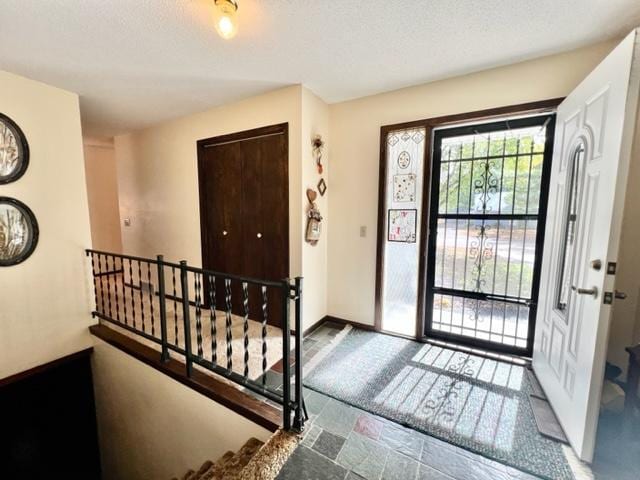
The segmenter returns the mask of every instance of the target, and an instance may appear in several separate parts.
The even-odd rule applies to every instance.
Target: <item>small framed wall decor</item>
[[[324,196],[327,189],[326,183],[324,179],[322,178],[321,178],[317,186],[319,192],[321,196]]]
[[[13,198],[0,196],[0,267],[12,266],[22,262],[28,258],[34,251],[38,241],[39,231],[36,219],[32,211],[23,203]]]
[[[29,147],[25,135],[16,123],[11,119],[5,115],[0,113],[0,184],[5,184],[13,182],[19,179],[25,172],[28,166],[29,160]]]
[[[416,243],[417,215],[417,209],[389,209],[388,214],[388,242]]]

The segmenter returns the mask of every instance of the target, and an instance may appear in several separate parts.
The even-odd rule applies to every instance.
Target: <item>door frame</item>
[[[429,232],[429,209],[431,198],[430,186],[433,160],[431,153],[434,129],[474,122],[478,123],[507,116],[552,113],[565,97],[560,97],[551,99],[480,110],[465,113],[448,115],[381,126],[379,142],[380,147],[379,168],[377,235],[374,324],[376,331],[421,341],[428,340],[425,335],[425,311],[427,245]],[[386,196],[387,149],[385,140],[389,132],[407,128],[425,128],[424,174],[423,179],[422,211],[420,217],[422,227],[420,234],[419,245],[420,257],[418,275],[418,302],[415,335],[409,337],[382,329],[382,294],[384,258],[384,244],[385,234],[384,229],[386,214],[385,200]]]
[[[284,134],[285,146],[282,157],[279,161],[279,165],[273,167],[283,169],[283,178],[288,179],[282,187],[287,199],[287,216],[281,220],[287,232],[285,236],[286,240],[284,247],[286,251],[286,264],[283,268],[290,276],[290,217],[289,180],[289,123],[282,123],[201,139],[196,142],[197,153],[198,186],[201,245],[201,259],[203,268],[207,268],[209,247],[208,243],[209,233],[209,227],[204,220],[207,216],[202,214],[210,208],[204,200],[203,192],[204,150],[209,146],[240,142],[258,138]]]

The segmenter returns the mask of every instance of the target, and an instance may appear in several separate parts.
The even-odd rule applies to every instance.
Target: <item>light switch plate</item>
[[[129,218],[124,218],[124,226],[127,227],[131,226],[131,219]]]

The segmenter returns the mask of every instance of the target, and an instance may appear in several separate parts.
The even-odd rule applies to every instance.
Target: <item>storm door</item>
[[[554,115],[541,115],[504,121],[436,130],[434,134],[425,310],[425,336],[509,353],[531,355],[541,264],[550,167],[553,144]]]

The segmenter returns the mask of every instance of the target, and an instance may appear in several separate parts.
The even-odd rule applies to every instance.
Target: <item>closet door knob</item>
[[[260,239],[261,237],[262,239],[262,234],[261,233],[257,233],[256,237]]]
[[[222,232],[223,236],[227,236],[228,234],[229,233],[225,230]]]

